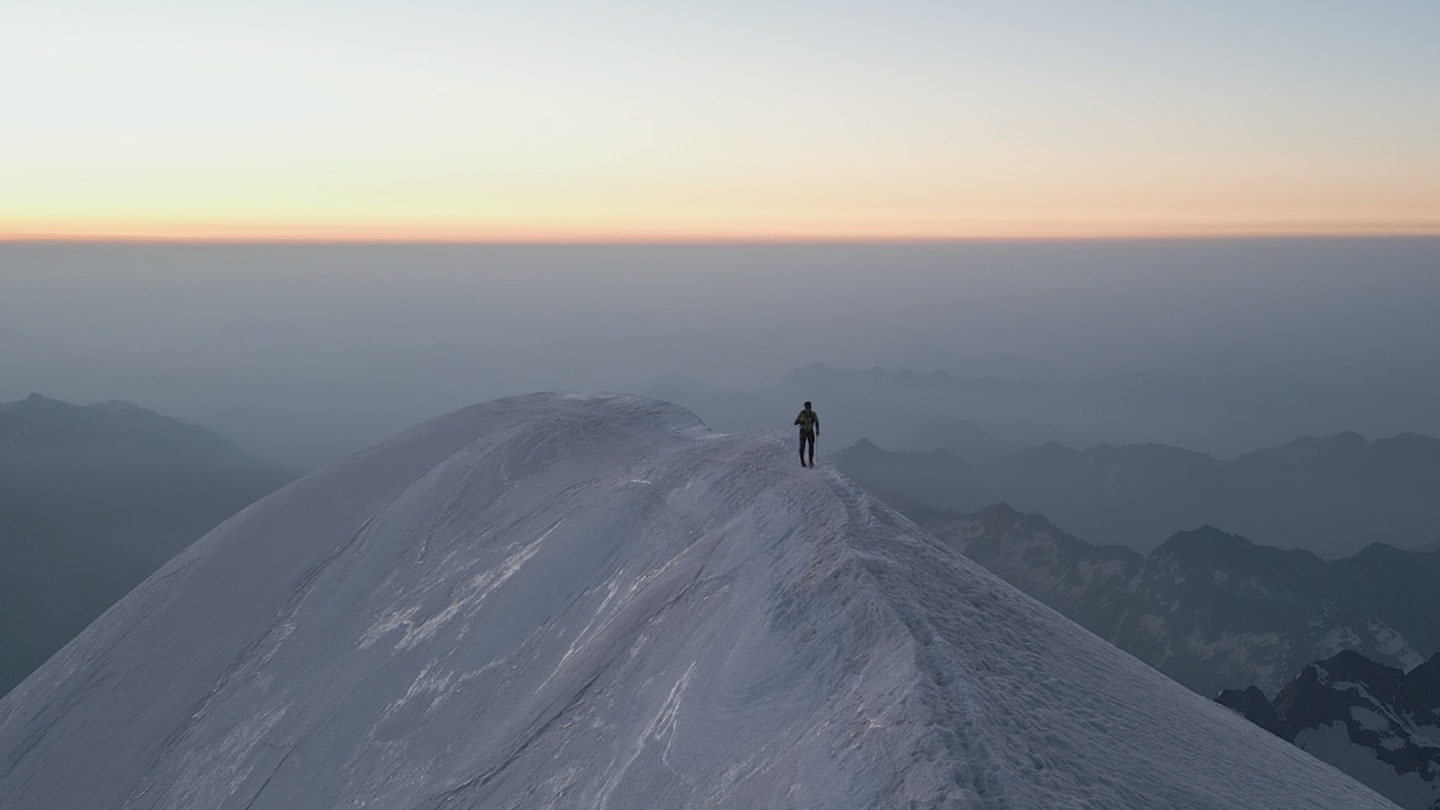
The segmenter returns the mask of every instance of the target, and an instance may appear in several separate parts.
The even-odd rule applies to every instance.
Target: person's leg
[[[805,432],[801,431],[799,435],[799,455],[802,466],[805,466],[805,450],[807,437]]]
[[[809,434],[807,439],[808,443],[809,466],[813,468],[814,464],[815,436],[813,432]]]

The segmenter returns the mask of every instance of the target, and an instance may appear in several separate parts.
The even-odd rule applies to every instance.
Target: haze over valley
[[[1407,432],[1440,436],[1439,239],[1407,239],[1293,239],[876,245],[674,245],[616,246],[0,244],[0,402],[40,394],[80,404],[117,398],[218,430],[262,458],[298,472],[311,470],[433,415],[489,398],[540,390],[637,390],[669,396],[721,430],[785,426],[802,399],[814,399],[827,421],[822,453],[865,437],[890,450],[952,449],[973,461],[1054,440],[1082,450],[1098,443],[1157,442],[1228,458],[1305,436],[1355,431],[1372,440]]]

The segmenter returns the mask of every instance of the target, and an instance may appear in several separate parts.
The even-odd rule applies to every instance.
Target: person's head
[[[804,409],[806,410],[810,410],[813,404],[809,401],[805,401],[803,405]]]

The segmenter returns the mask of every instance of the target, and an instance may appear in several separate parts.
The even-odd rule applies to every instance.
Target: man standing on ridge
[[[806,401],[801,411],[793,423],[800,427],[799,440],[800,459],[802,466],[807,466],[806,451],[808,444],[809,454],[808,467],[814,468],[814,448],[819,429],[818,414],[813,410],[811,401]]]

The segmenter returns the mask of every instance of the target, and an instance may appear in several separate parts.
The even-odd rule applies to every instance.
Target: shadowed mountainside
[[[1268,548],[1208,527],[1176,534],[1145,557],[1123,546],[1096,546],[1067,534],[1039,515],[1023,514],[1003,503],[969,515],[918,508],[905,510],[923,528],[1020,589],[1201,694],[1213,696],[1223,689],[1255,684],[1272,693],[1309,663],[1342,650],[1355,650],[1395,666],[1413,667],[1440,650],[1440,600],[1436,599],[1435,583],[1440,581],[1440,553],[1401,550],[1378,543],[1353,556],[1329,562],[1305,551]]]
[[[181,549],[239,509],[288,482],[292,477],[249,457],[212,431],[172,420],[130,404],[114,402],[82,407],[34,395],[25,400],[0,404],[0,652],[0,695],[11,688],[115,601]]]

